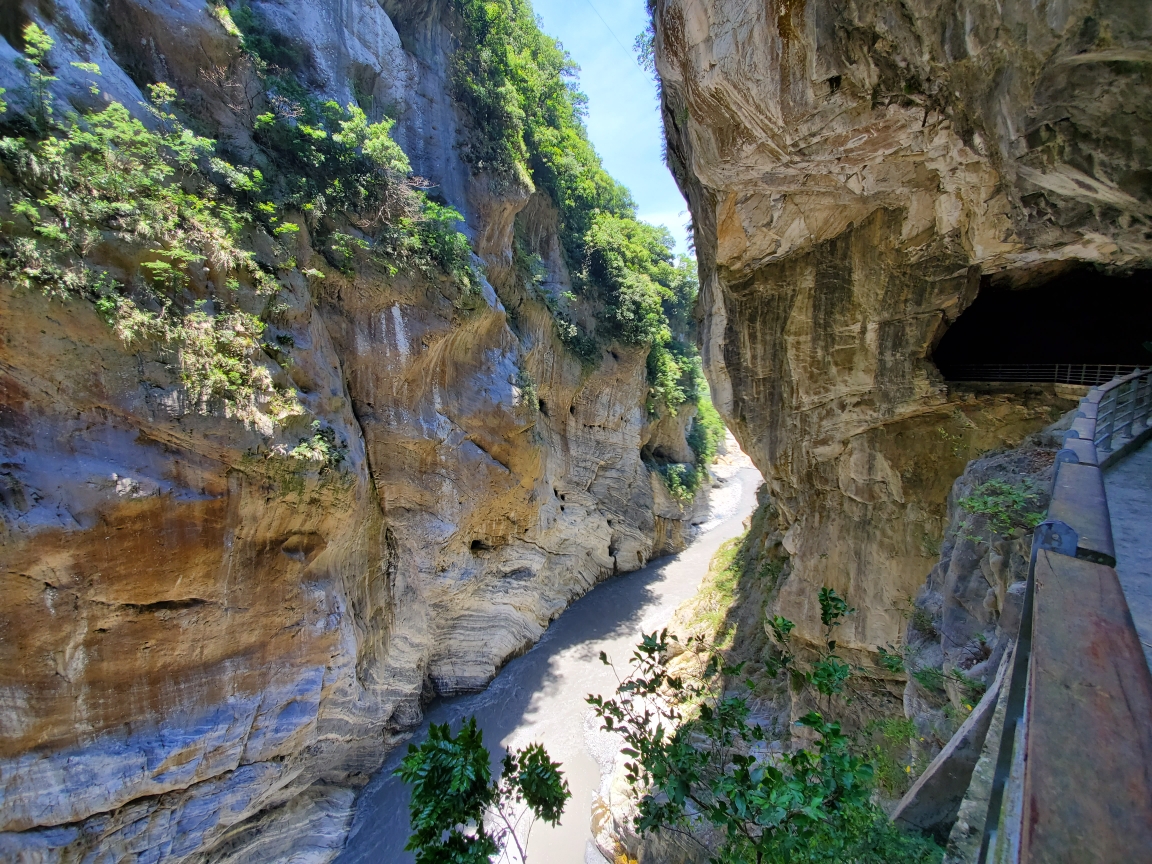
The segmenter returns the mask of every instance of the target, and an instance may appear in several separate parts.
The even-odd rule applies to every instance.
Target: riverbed
[[[432,703],[414,741],[423,739],[429,723],[451,723],[454,729],[468,716],[475,715],[496,762],[507,748],[518,748],[535,741],[542,742],[553,759],[561,763],[573,793],[559,826],[535,825],[529,839],[528,860],[534,864],[603,864],[604,860],[593,844],[590,826],[592,804],[601,782],[601,760],[611,760],[608,742],[584,700],[589,693],[610,694],[617,683],[613,673],[597,659],[603,650],[623,668],[639,635],[664,627],[678,605],[695,593],[714,553],[724,541],[741,534],[744,519],[753,512],[760,474],[740,458],[716,469],[721,482],[710,491],[711,515],[691,545],[680,554],[660,559],[637,571],[604,582],[567,609],[529,652],[507,664],[485,691]],[[360,795],[350,836],[337,864],[409,864],[414,857],[403,849],[408,836],[407,787],[392,775],[407,747],[399,747]]]

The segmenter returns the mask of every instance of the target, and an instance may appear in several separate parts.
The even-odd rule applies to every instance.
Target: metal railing
[[[1148,428],[1152,403],[1152,370],[1137,370],[1101,389],[1101,399],[1097,404],[1097,414],[1093,440],[1097,450],[1110,453],[1115,449],[1114,442],[1121,447]]]
[[[1036,528],[1020,626],[978,864],[1085,864],[1089,862],[1152,862],[1152,678],[1115,570],[1115,554],[1102,470],[1152,437],[1152,370],[1135,370],[1088,392],[1056,458],[1052,495],[1046,521]]]
[[[1094,386],[1101,385],[1117,377],[1126,376],[1136,371],[1137,367],[1130,365],[1106,364],[1078,364],[1056,363],[1052,364],[959,364],[941,367],[941,372],[949,381],[1015,383],[1019,382],[1054,383]]]

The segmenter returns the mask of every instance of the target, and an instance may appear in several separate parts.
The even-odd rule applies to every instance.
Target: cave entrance
[[[984,277],[977,298],[946,331],[931,355],[934,362],[947,381],[1040,382],[1098,385],[1134,369],[1152,367],[1152,269],[1121,276],[1107,275],[1091,267],[1080,267],[1046,281],[1035,280],[1021,287]]]

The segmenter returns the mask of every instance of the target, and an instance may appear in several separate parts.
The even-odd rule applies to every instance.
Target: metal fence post
[[[1116,389],[1127,392],[1119,394],[1118,400],[1127,395],[1128,397],[1125,409],[1120,412],[1120,435],[1125,438],[1130,438],[1132,435],[1132,429],[1135,412],[1136,387],[1137,381],[1132,381],[1127,385]]]
[[[1097,440],[1098,445],[1104,450],[1111,451],[1118,402],[1116,390],[1112,389],[1107,392],[1102,403],[1097,423],[1097,429],[1105,415],[1108,419],[1103,423],[1104,432]]]

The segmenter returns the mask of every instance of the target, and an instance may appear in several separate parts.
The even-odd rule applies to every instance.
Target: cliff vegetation
[[[703,466],[717,431],[695,417],[704,391],[689,312],[697,290],[690,263],[675,260],[667,235],[638,221],[627,193],[606,175],[585,136],[570,61],[536,28],[526,5],[454,3],[119,1],[104,4],[16,4],[0,24],[0,451],[0,581],[9,604],[0,613],[0,856],[44,860],[284,860],[305,847],[308,862],[331,861],[348,832],[355,795],[434,697],[483,688],[505,661],[528,648],[566,605],[602,579],[684,546],[697,512],[691,493],[670,494],[657,466]],[[516,116],[483,120],[498,102]]]
[[[909,733],[896,723],[860,728],[851,703],[870,700],[868,679],[885,673],[849,663],[837,652],[836,629],[856,611],[832,589],[822,587],[816,598],[824,631],[824,643],[816,653],[792,644],[793,622],[770,611],[770,599],[788,562],[778,554],[763,554],[757,529],[726,543],[714,558],[698,595],[680,608],[671,629],[647,635],[634,653],[615,695],[588,698],[607,731],[619,733],[624,743],[617,769],[628,801],[614,800],[615,848],[626,859],[731,862],[939,862],[942,851],[933,841],[897,829],[878,803],[896,781],[891,748],[907,750]],[[789,703],[805,703],[807,709],[794,724],[790,719]],[[753,519],[755,529],[763,528],[769,504],[763,504]]]
[[[673,257],[673,239],[666,229],[639,221],[631,194],[605,171],[583,125],[586,97],[575,87],[578,68],[556,40],[540,31],[530,4],[524,0],[453,0],[461,25],[461,45],[453,60],[453,92],[469,116],[463,154],[476,172],[489,172],[498,186],[521,186],[544,191],[559,211],[559,235],[564,262],[573,279],[572,291],[544,297],[556,318],[557,333],[584,361],[595,364],[606,342],[649,347],[647,364],[652,412],[695,403],[703,396],[703,380],[691,317],[698,290],[694,260]],[[575,321],[577,305],[596,310],[587,325]],[[522,256],[521,265],[531,275],[534,262]]]
[[[0,276],[19,288],[39,290],[59,300],[90,301],[127,348],[142,342],[158,343],[176,352],[190,403],[205,412],[221,403],[230,415],[272,426],[305,413],[293,386],[275,381],[259,355],[281,356],[288,344],[261,341],[287,271],[299,271],[293,251],[302,225],[337,269],[358,252],[378,258],[386,268],[406,267],[451,278],[465,296],[476,288],[469,241],[452,226],[460,214],[431,202],[411,185],[409,160],[389,135],[392,120],[369,123],[360,107],[317,102],[285,78],[266,80],[278,111],[258,115],[254,131],[264,169],[226,162],[216,141],[193,133],[175,114],[178,95],[167,83],[151,85],[146,124],[117,101],[94,113],[57,115],[49,90],[53,40],[33,22],[23,32],[32,111],[6,114],[0,152],[13,220],[0,223]],[[112,243],[132,248],[132,261],[109,259]],[[98,92],[98,65],[80,64]],[[258,257],[256,231],[270,242]],[[324,272],[310,267],[303,276],[324,279]],[[293,93],[296,102],[280,96],[281,89]]]

